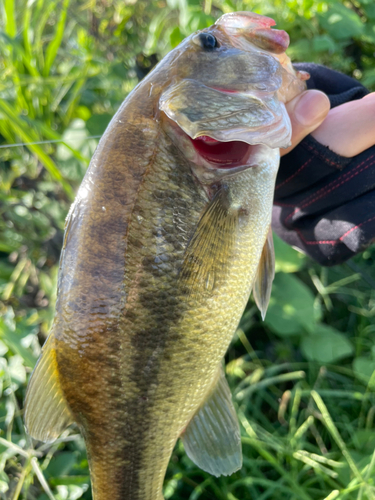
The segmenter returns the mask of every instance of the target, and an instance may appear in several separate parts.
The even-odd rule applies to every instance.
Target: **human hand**
[[[323,92],[316,90],[308,90],[295,98],[286,105],[292,124],[292,144],[289,148],[281,150],[281,156],[286,155],[310,133],[321,145],[328,146],[331,151],[344,157],[351,158],[361,153],[375,144],[375,92],[367,95],[359,100],[348,102],[330,110],[329,98]]]
[[[307,64],[297,68],[310,72],[312,78],[307,82],[309,89],[318,89],[328,94],[333,109],[328,112],[327,99],[317,90],[308,90],[287,105],[293,128],[292,147],[281,151],[282,159],[276,183],[272,225],[276,233],[288,243],[299,248],[323,265],[333,265],[344,261],[366,248],[375,238],[375,93],[371,94],[358,81],[322,66]]]
[[[316,129],[322,124],[330,110],[330,102],[326,94],[318,90],[312,89],[314,90],[307,90],[290,101],[285,105],[292,125],[292,131],[291,146],[280,150],[281,156],[284,156],[296,147],[305,137]]]
[[[351,158],[361,153],[371,147],[375,144],[375,92],[365,96],[361,99],[345,103],[329,111],[328,114],[320,126],[315,129],[311,135],[321,144],[328,147],[336,153],[344,157]]]

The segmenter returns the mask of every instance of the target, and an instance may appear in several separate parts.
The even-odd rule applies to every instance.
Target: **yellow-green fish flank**
[[[273,249],[269,231],[275,178],[279,161],[279,147],[288,146],[291,130],[284,103],[305,88],[284,53],[289,40],[285,32],[270,29],[274,21],[248,12],[224,15],[214,26],[190,36],[155,68],[126,99],[101,139],[68,217],[60,266],[56,312],[49,338],[30,381],[26,401],[25,420],[29,433],[38,440],[53,441],[71,422],[77,422],[87,445],[94,500],[162,500],[163,480],[174,445],[182,435],[187,453],[199,466],[216,475],[230,474],[241,467],[241,450],[238,424],[221,364],[255,282],[255,297],[263,314],[267,307],[273,274]]]

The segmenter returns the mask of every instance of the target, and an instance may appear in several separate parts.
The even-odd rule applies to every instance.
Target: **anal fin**
[[[275,274],[275,258],[273,241],[272,230],[270,226],[265,244],[264,244],[253,287],[253,293],[254,299],[261,313],[263,321],[264,320],[268,306],[272,288],[272,284]]]
[[[72,416],[62,392],[59,380],[55,350],[53,347],[54,338],[51,334],[42,349],[42,353],[32,374],[27,390],[25,401],[25,409],[24,420],[28,433],[34,438],[41,441],[48,442],[54,441],[73,420]]]
[[[229,475],[242,468],[242,454],[239,422],[232,401],[229,387],[221,368],[219,378],[215,387],[203,405],[191,420],[185,432],[181,437],[187,454],[192,461],[202,469],[216,476]]]

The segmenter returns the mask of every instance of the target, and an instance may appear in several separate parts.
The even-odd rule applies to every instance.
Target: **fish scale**
[[[268,302],[273,273],[269,230],[274,186],[279,159],[279,147],[289,144],[290,124],[283,103],[304,89],[283,53],[287,35],[270,29],[272,20],[249,13],[223,16],[214,26],[191,36],[172,52],[133,90],[116,114],[100,142],[68,216],[59,273],[56,312],[52,328],[30,382],[26,398],[25,422],[32,437],[52,442],[71,422],[77,422],[86,442],[94,500],[162,500],[163,480],[174,445],[180,436],[192,461],[214,475],[231,474],[242,466],[239,425],[221,364],[254,284],[256,302],[264,314]],[[193,141],[202,135],[214,153],[205,157],[205,148]],[[227,151],[224,142],[243,140],[240,156],[230,152],[239,142],[233,142]],[[204,44],[207,36],[214,36],[216,44]]]

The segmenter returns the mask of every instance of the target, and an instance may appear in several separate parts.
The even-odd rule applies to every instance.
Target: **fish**
[[[181,437],[188,457],[202,469],[216,476],[229,475],[242,467],[240,428],[223,368],[223,359],[252,291],[263,316],[266,312],[274,271],[274,255],[270,225],[273,195],[281,148],[290,145],[291,124],[284,104],[304,90],[306,75],[295,72],[285,51],[290,40],[286,32],[273,29],[275,21],[249,11],[224,14],[213,26],[192,34],[170,53],[129,94],[113,118],[100,141],[67,218],[59,268],[56,310],[51,329],[28,385],[24,417],[28,433],[37,440],[52,442],[73,422],[78,425],[86,444],[94,500],[163,500],[163,480],[175,443]]]

